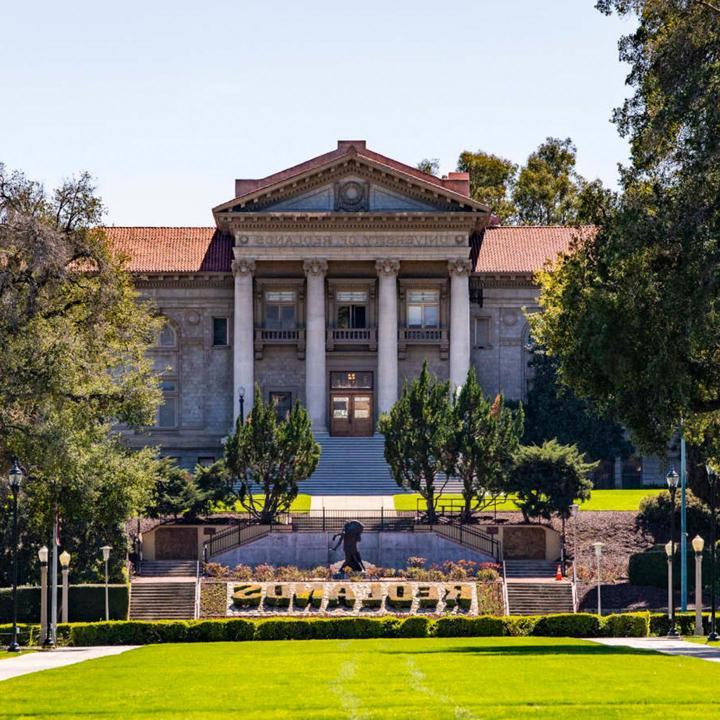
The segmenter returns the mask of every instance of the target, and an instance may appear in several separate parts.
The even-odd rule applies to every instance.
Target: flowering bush
[[[424,568],[427,562],[425,558],[418,556],[412,556],[407,558],[407,569],[414,568]]]

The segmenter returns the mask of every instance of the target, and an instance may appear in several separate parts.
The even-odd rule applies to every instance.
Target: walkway
[[[17,657],[0,659],[0,681],[35,672],[62,667],[85,661],[118,654],[134,649],[139,646],[98,646],[85,648],[75,647],[65,647],[50,651],[33,651],[21,654]]]
[[[366,495],[362,496],[352,495],[319,495],[311,497],[311,510],[322,510],[323,506],[327,510],[351,510],[364,511],[375,510],[379,511],[382,507],[386,510],[394,510],[394,503],[393,496],[389,495]]]
[[[641,650],[649,650],[671,655],[677,655],[697,658],[713,662],[720,662],[720,646],[712,646],[675,639],[656,637],[658,638],[605,638],[593,639],[594,642],[609,646],[623,646]]]

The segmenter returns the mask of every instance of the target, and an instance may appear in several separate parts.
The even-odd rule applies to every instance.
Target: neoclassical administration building
[[[425,360],[437,375],[460,386],[472,364],[486,393],[522,400],[530,381],[527,313],[536,309],[538,292],[532,281],[533,273],[568,247],[575,231],[564,227],[505,227],[494,224],[488,208],[470,198],[468,173],[435,177],[368,149],[364,141],[338,141],[336,149],[262,179],[236,179],[232,198],[213,207],[213,227],[109,227],[111,243],[126,256],[140,292],[152,299],[168,321],[153,351],[165,396],[153,428],[127,438],[132,445],[156,444],[186,467],[216,460],[240,410],[239,396],[244,392],[244,412],[251,410],[254,386],[283,413],[297,400],[307,406],[316,433],[329,459],[335,447],[335,476],[353,462],[354,447],[367,474],[381,460],[381,445],[371,442],[379,414],[392,408],[404,381],[417,375]]]

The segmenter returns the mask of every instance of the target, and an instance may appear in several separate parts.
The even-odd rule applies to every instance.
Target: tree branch
[[[720,15],[720,7],[717,6],[705,0],[698,0],[698,3],[708,9]]]

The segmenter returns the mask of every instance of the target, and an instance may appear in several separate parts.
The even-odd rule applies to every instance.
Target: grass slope
[[[310,511],[311,503],[311,495],[300,493],[292,502],[290,510],[298,513]],[[224,503],[216,503],[213,509],[214,512],[246,512],[239,500],[234,503],[231,505]],[[255,497],[254,500],[255,507],[262,508],[262,501],[259,497]]]
[[[538,638],[440,638],[432,639],[231,643],[149,646],[119,655],[2,682],[0,718],[33,717],[75,718],[181,718],[240,717],[244,720],[315,719],[394,719],[480,718],[490,720],[525,718],[542,719],[712,718],[720,715],[716,689],[720,670],[715,664],[693,659],[601,646],[581,640]]]
[[[581,511],[624,511],[637,512],[641,501],[645,496],[659,494],[660,489],[650,488],[646,489],[625,489],[593,490],[589,500],[581,504]],[[395,510],[416,510],[419,494],[399,494],[394,496]],[[511,498],[504,502],[498,502],[496,511],[516,511],[517,507]],[[457,494],[442,495],[442,500],[449,501],[454,500],[456,505],[462,501],[462,496]],[[491,506],[485,512],[491,512],[495,509]]]

